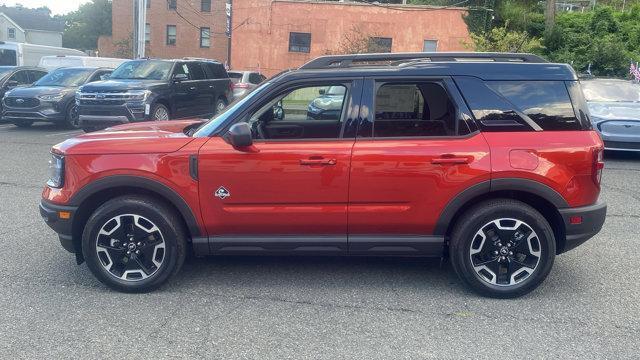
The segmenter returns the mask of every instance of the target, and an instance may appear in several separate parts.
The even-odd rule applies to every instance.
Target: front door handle
[[[321,158],[319,159],[311,158],[309,159],[301,159],[300,161],[300,165],[321,165],[325,166],[330,165],[336,165],[337,162],[336,159],[327,159]]]
[[[442,156],[432,159],[431,162],[433,164],[438,164],[442,165],[447,164],[468,164],[470,160],[469,159],[468,157],[458,157],[451,155],[442,155]]]
[[[194,91],[197,89],[195,86],[191,86],[190,88],[189,86],[189,90]]]

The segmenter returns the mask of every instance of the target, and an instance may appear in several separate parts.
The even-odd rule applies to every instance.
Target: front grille
[[[640,150],[640,140],[639,138],[639,142],[631,142],[609,141],[604,141],[605,148],[618,149],[627,149]]]
[[[4,100],[5,105],[9,107],[20,108],[31,108],[39,106],[40,102],[37,98],[31,98],[11,97],[6,97]]]
[[[105,105],[109,106],[114,105],[122,105],[126,102],[123,100],[108,100],[106,99],[102,100],[82,99],[80,101],[80,105]]]
[[[125,104],[127,99],[129,95],[121,92],[101,92],[99,93],[79,93],[77,97],[81,105],[107,105],[105,106],[121,105]]]

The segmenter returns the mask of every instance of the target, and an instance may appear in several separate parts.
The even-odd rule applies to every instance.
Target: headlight
[[[60,155],[51,153],[52,157],[49,163],[49,172],[50,174],[48,182],[47,180],[47,185],[54,188],[61,188],[64,183],[64,157]]]
[[[131,90],[123,94],[125,100],[130,101],[146,101],[151,94],[151,91],[147,90]]]
[[[37,96],[38,98],[39,99],[43,101],[57,101],[61,100],[64,96],[64,93],[60,93],[56,94],[46,94]]]

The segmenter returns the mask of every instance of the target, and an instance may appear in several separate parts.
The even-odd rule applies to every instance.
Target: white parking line
[[[82,131],[76,130],[72,131],[62,132],[47,134],[43,136],[48,137],[57,136],[70,135],[78,135],[82,133]]]

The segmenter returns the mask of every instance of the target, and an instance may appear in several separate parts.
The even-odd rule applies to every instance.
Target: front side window
[[[175,25],[167,25],[166,30],[166,44],[169,45],[174,45],[176,44],[177,30]]]
[[[93,70],[70,68],[60,68],[46,75],[35,83],[36,86],[49,86],[72,87],[76,87],[81,85],[86,82],[86,81],[93,72]]]
[[[334,84],[331,85],[302,87],[292,90],[275,98],[268,102],[252,115],[248,121],[254,131],[254,138],[266,140],[293,139],[320,139],[339,138],[348,90],[344,84]]]
[[[18,85],[23,85],[28,84],[30,83],[27,72],[25,71],[19,71],[12,75],[9,79],[9,81],[16,81]]]
[[[167,80],[173,64],[174,63],[168,61],[156,60],[136,60],[132,61],[127,61],[116,68],[110,76],[111,79],[137,79],[160,80]]]
[[[308,53],[310,52],[311,38],[311,33],[305,33],[291,32],[289,39],[289,52],[299,52]]]
[[[373,135],[377,138],[400,137],[421,137],[454,136],[468,133],[468,129],[464,123],[457,121],[455,107],[444,87],[438,82],[421,82],[419,83],[390,83],[384,84],[377,89],[375,100],[375,118],[373,126]]]
[[[392,48],[392,38],[380,37],[370,37],[368,43],[368,52],[373,53],[390,53]]]
[[[16,37],[16,29],[14,28],[8,28],[8,38],[11,39],[15,39]]]
[[[187,63],[188,72],[189,72],[191,80],[201,80],[206,79],[206,76],[204,71],[202,67],[199,63],[195,62],[189,62],[191,63]]]
[[[201,0],[201,11],[206,12],[211,12],[211,0]]]
[[[210,28],[208,27],[204,27],[200,28],[200,47],[203,48],[209,48],[210,46]]]

